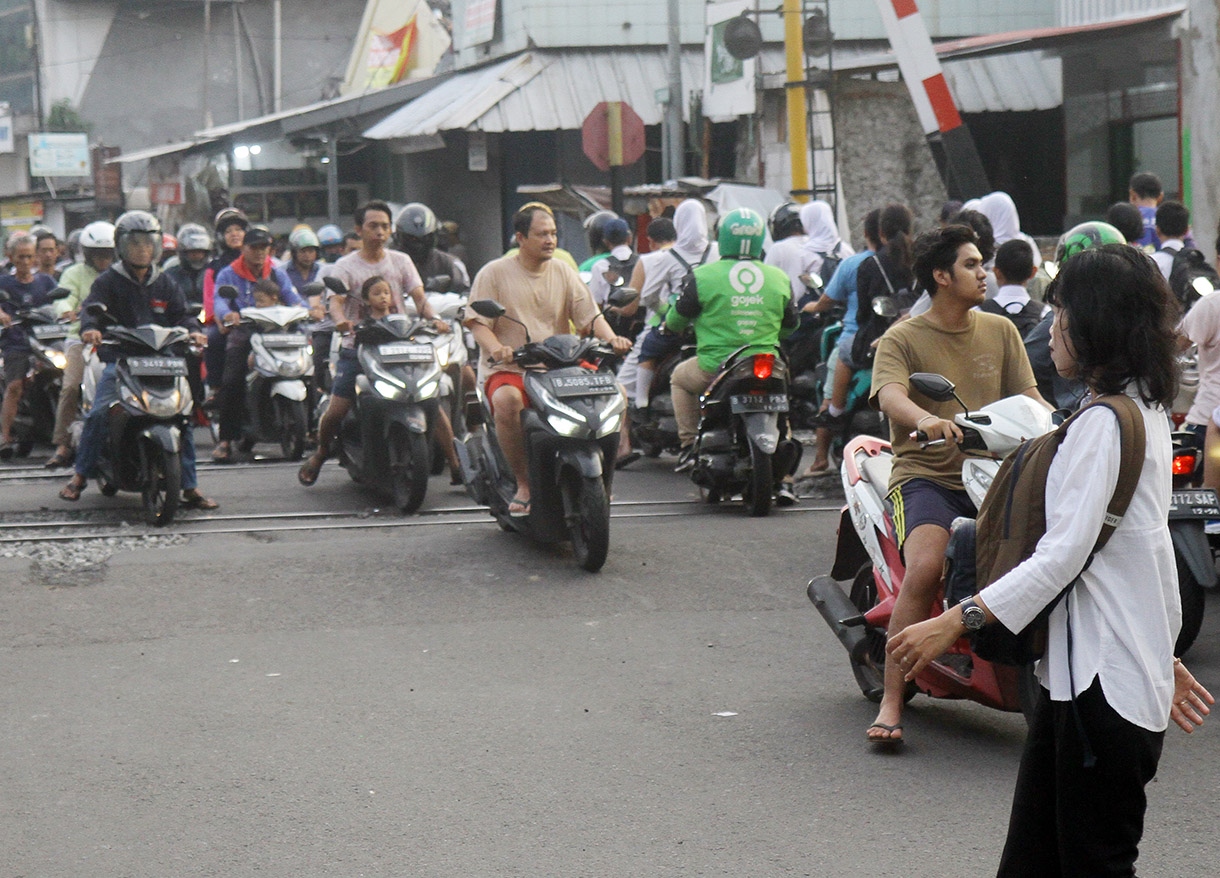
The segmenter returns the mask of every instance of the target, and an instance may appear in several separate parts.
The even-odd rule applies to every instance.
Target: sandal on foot
[[[215,463],[225,464],[234,462],[234,454],[231,446],[227,441],[217,446],[213,451],[211,455],[211,460]]]
[[[523,518],[529,516],[531,503],[529,499],[521,499],[515,497],[510,503],[508,509],[508,513],[511,517],[518,518]],[[519,508],[515,512],[513,508],[515,506]]]
[[[869,743],[881,749],[895,750],[904,745],[904,737],[894,737],[893,733],[902,731],[903,726],[899,724],[892,725],[876,722],[866,729],[866,737]],[[875,729],[881,729],[891,734],[885,737],[869,734]]]
[[[311,455],[300,468],[298,472],[298,479],[301,484],[308,487],[315,484],[319,476],[320,470],[324,462]]]
[[[64,500],[71,502],[75,502],[79,500],[82,493],[87,484],[78,484],[73,480],[66,484],[59,492],[59,497]]]
[[[642,455],[640,451],[633,449],[626,453],[617,457],[614,463],[615,470],[623,470],[631,464],[640,459]]]
[[[70,466],[74,461],[75,455],[71,452],[64,454],[57,452],[44,463],[44,468],[50,470]]]
[[[17,443],[13,442],[6,442],[0,445],[0,460],[4,460],[6,461],[12,458],[16,452],[17,448]]]
[[[220,505],[214,500],[203,495],[197,490],[183,491],[181,503],[182,507],[186,509],[205,510],[216,510]]]

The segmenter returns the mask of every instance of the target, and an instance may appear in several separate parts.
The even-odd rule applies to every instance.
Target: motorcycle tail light
[[[756,378],[760,379],[766,379],[771,377],[775,358],[775,354],[758,354],[754,356],[753,367],[753,371]]]
[[[1176,476],[1179,475],[1189,475],[1193,473],[1195,466],[1196,458],[1194,453],[1174,454],[1172,465],[1172,474]]]

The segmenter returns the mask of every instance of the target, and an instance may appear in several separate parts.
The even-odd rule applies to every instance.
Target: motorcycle
[[[1175,646],[1175,656],[1183,656],[1196,639],[1202,624],[1205,601],[1204,589],[1216,589],[1218,580],[1213,549],[1205,529],[1207,521],[1220,520],[1220,501],[1215,490],[1199,487],[1203,469],[1202,449],[1198,448],[1194,435],[1188,432],[1174,432],[1172,473],[1173,483],[1169,513],[1169,527],[1174,546],[1182,611],[1182,624]]]
[[[846,649],[855,680],[868,700],[879,703],[883,695],[887,632],[905,570],[896,540],[892,508],[888,496],[893,457],[890,442],[863,434],[850,441],[845,448],[841,476],[847,502],[841,514],[835,558],[830,574],[814,577],[807,586],[808,597]],[[953,418],[965,436],[959,446],[963,453],[962,480],[967,493],[977,509],[998,471],[1002,459],[1028,439],[1041,435],[1053,428],[1052,413],[1029,397],[1018,395],[999,400],[973,413],[967,409]],[[929,664],[905,689],[906,701],[920,691],[937,698],[964,698],[1001,710],[1031,712],[1038,691],[1032,665],[1016,667],[990,663],[973,654],[968,638],[962,638],[945,654]],[[941,401],[955,398],[953,385],[940,375],[917,373],[910,377],[911,385],[927,397]],[[849,582],[846,593],[839,582]]]
[[[693,333],[689,333],[684,336],[681,348],[666,355],[656,364],[649,388],[648,407],[644,410],[632,408],[631,416],[632,444],[641,448],[646,456],[654,458],[665,452],[678,452],[681,448],[672,399],[671,380],[673,371],[681,362],[695,356],[696,350]]]
[[[312,354],[308,338],[303,331],[303,325],[309,321],[309,311],[305,307],[281,305],[263,308],[250,307],[239,310],[240,324],[251,328],[251,366],[246,381],[246,402],[248,422],[239,448],[247,454],[257,442],[278,442],[284,458],[294,461],[302,458],[307,430],[307,404],[313,372]]]
[[[801,457],[801,444],[790,435],[788,422],[789,400],[787,363],[777,351],[749,354],[745,344],[726,359],[701,397],[701,417],[694,445],[694,461],[691,477],[710,503],[716,504],[726,497],[741,492],[746,510],[751,516],[764,516],[769,513],[775,493],[785,477],[795,471]]]
[[[100,492],[111,497],[121,490],[141,493],[145,522],[156,527],[172,523],[181,498],[181,451],[183,431],[190,429],[193,400],[189,385],[186,358],[190,337],[186,328],[145,325],[131,328],[115,325],[104,305],[96,303],[87,306],[103,334],[102,344],[116,349],[116,385],[119,397],[110,407],[107,441],[98,460]],[[102,368],[94,349],[87,353],[81,405],[87,411],[92,407]]]
[[[520,417],[530,475],[531,502],[528,514],[516,517],[507,511],[518,487],[497,439],[490,404],[480,386],[479,405],[467,413],[468,439],[455,441],[465,486],[474,503],[487,506],[503,530],[523,533],[542,543],[570,540],[578,565],[592,573],[602,568],[609,546],[609,498],[620,429],[627,405],[612,371],[619,358],[607,345],[595,339],[559,334],[540,342],[532,342],[526,333],[527,342],[515,351],[513,362],[525,369],[524,385],[527,404]],[[503,304],[489,300],[478,300],[469,305],[477,314],[492,319],[506,316]],[[617,307],[631,303],[638,293],[623,287],[611,293],[607,303]]]
[[[63,374],[66,367],[67,325],[59,319],[50,303],[70,296],[70,290],[59,287],[49,293],[47,304],[32,308],[18,310],[12,322],[24,328],[31,354],[26,383],[13,428],[13,434],[17,442],[17,457],[26,457],[37,442],[50,442],[52,438]],[[0,290],[0,302],[11,302],[8,291]]]
[[[447,292],[452,280],[447,274],[426,278],[424,285],[428,302],[436,317],[449,323],[451,332],[432,336],[432,342],[436,349],[437,361],[444,373],[440,392],[441,406],[449,417],[455,437],[464,435],[465,427],[463,397],[463,372],[469,361],[469,356],[462,319],[468,298],[466,294]],[[438,474],[443,471],[445,463],[445,451],[437,441],[432,450],[432,474]],[[414,302],[408,298],[404,305],[408,316],[416,316]]]
[[[443,376],[433,341],[436,331],[431,321],[413,320],[402,314],[390,314],[378,320],[364,319],[354,330],[356,353],[363,373],[357,378],[355,400],[339,429],[339,460],[354,481],[390,496],[395,507],[405,515],[417,511],[425,498],[430,470],[433,424],[435,420]],[[348,295],[346,288],[337,278],[327,277],[324,283],[338,295]]]

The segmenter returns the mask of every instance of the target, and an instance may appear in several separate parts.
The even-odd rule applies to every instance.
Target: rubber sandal
[[[7,442],[0,445],[0,460],[10,460],[14,455],[18,445],[14,442]]]
[[[71,481],[59,491],[59,497],[65,501],[74,502],[79,500],[86,485],[78,485],[73,481]]]
[[[525,518],[530,514],[531,502],[529,499],[524,500],[515,498],[510,502],[508,514],[514,518]],[[520,511],[514,512],[511,507],[514,505],[521,507]]]
[[[902,723],[891,725],[875,722],[866,729],[866,737],[869,743],[880,749],[887,750],[896,750],[902,747],[906,740],[902,737],[881,737],[868,734],[874,729],[881,729],[890,733],[903,731]]]
[[[44,468],[50,470],[66,467],[71,465],[74,461],[75,455],[71,453],[67,455],[62,455],[58,451],[44,463]]]
[[[186,509],[201,510],[214,510],[219,508],[218,502],[201,494],[197,490],[193,492],[184,491],[182,495],[181,506]]]
[[[633,449],[627,453],[616,458],[614,465],[615,470],[621,470],[640,459],[642,455],[640,451]]]
[[[298,479],[301,484],[307,487],[314,485],[318,478],[324,461],[316,461],[315,457],[311,456],[300,468],[298,472]]]
[[[225,464],[233,462],[234,456],[231,445],[227,445],[221,446],[217,446],[213,451],[211,455],[212,462],[221,464]]]

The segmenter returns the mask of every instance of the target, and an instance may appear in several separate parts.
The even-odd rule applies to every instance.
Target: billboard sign
[[[87,134],[36,133],[28,135],[30,170],[31,177],[44,177],[63,176],[74,177],[89,176],[91,172]]]

